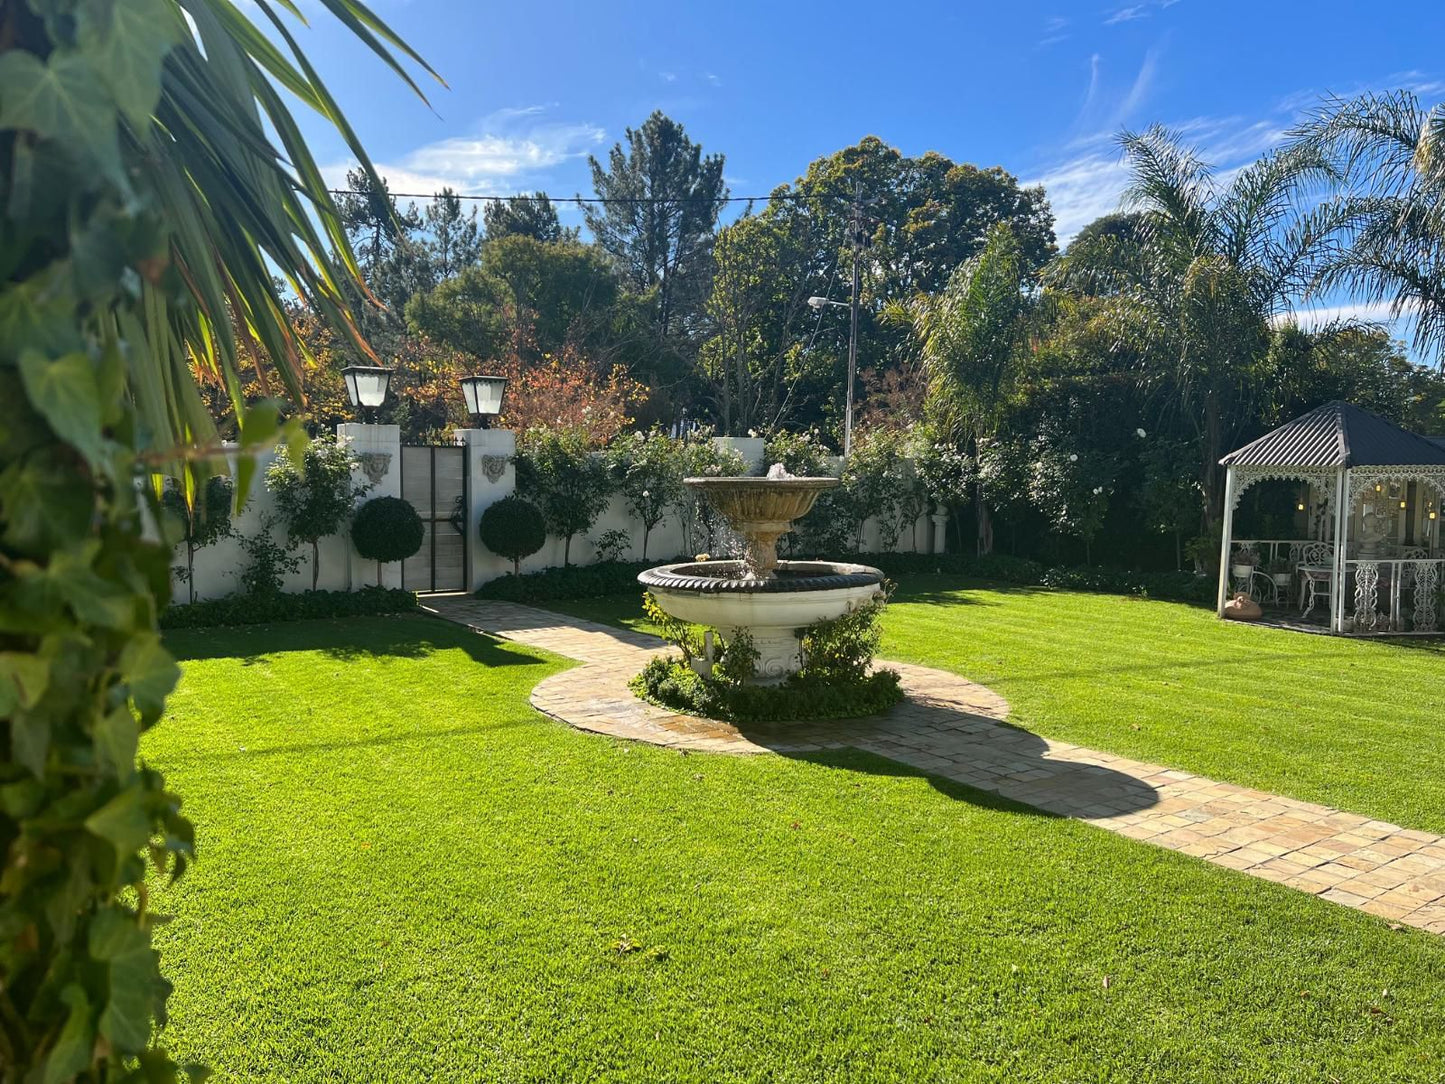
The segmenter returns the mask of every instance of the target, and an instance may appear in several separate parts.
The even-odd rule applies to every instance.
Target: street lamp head
[[[810,307],[816,311],[821,311],[830,304],[829,299],[819,296],[813,296],[808,298],[807,303]]]
[[[485,417],[500,414],[507,378],[500,376],[475,375],[462,378],[461,385],[468,414]]]
[[[393,370],[381,367],[367,366],[349,366],[342,370],[348,397],[352,406],[366,408],[379,407],[385,400]]]

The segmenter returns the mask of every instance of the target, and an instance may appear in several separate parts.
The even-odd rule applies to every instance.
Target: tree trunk
[[[648,544],[651,527],[644,522],[644,534],[642,548],[642,560],[646,562],[648,555]]]
[[[991,554],[993,550],[993,528],[991,515],[984,495],[982,483],[976,486],[975,497],[976,530],[977,538],[977,554],[981,556]]]
[[[188,599],[189,603],[194,603],[196,599],[194,583],[194,555],[195,549],[193,544],[188,539],[187,544],[187,577]]]
[[[520,557],[514,557],[513,560],[514,565],[513,574],[518,577],[520,576]]]
[[[570,566],[570,545],[573,535],[569,534],[565,536],[564,543],[564,567]]]
[[[319,539],[313,539],[311,543],[312,547],[312,569],[313,573],[312,588],[313,593],[317,590],[319,579]]]
[[[383,566],[381,561],[377,561],[377,585],[379,588],[383,586],[382,577],[382,572]]]

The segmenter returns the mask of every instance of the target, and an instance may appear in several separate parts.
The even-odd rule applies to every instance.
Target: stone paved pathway
[[[429,599],[425,606],[438,615],[477,630],[582,661],[584,665],[547,678],[535,687],[530,701],[543,712],[579,729],[686,750],[736,754],[799,753],[846,746],[872,752],[928,773],[1305,891],[1378,917],[1445,934],[1445,838],[1353,814],[1039,737],[1007,723],[1008,705],[1000,696],[955,674],[897,663],[908,699],[886,715],[869,719],[743,728],[665,711],[634,698],[626,683],[663,644],[656,638],[516,604],[448,596]]]

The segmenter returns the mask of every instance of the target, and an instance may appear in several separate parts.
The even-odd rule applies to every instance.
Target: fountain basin
[[[778,564],[776,544],[796,520],[808,513],[821,493],[840,484],[836,477],[770,477],[765,478],[724,476],[720,477],[694,477],[683,479],[686,485],[705,494],[711,504],[745,540],[746,550],[744,560],[751,572],[760,579],[770,577]]]
[[[638,578],[665,612],[680,620],[719,629],[726,636],[739,627],[749,631],[758,654],[754,680],[760,683],[777,683],[802,667],[800,632],[816,621],[836,619],[881,594],[884,575],[875,568],[850,563],[815,561],[778,561],[768,577],[758,577],[744,561],[708,561],[665,565],[642,572]]]

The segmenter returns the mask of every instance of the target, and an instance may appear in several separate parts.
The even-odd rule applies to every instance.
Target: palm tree
[[[145,522],[163,523],[160,475],[181,476],[189,503],[207,476],[224,469],[197,380],[216,381],[241,415],[238,350],[300,403],[307,347],[291,326],[294,296],[363,350],[345,292],[361,278],[326,184],[281,96],[284,91],[332,124],[373,179],[366,153],[279,14],[300,15],[293,0],[249,0],[269,29],[265,34],[231,0],[125,0],[124,4],[32,2],[0,4],[0,404],[0,712],[7,740],[0,744],[0,853],[0,1068],[4,1080],[175,1080],[176,1067],[151,1044],[152,1018],[163,1018],[167,991],[152,943],[146,857],[157,875],[180,876],[191,856],[193,833],[159,774],[135,761],[140,732],[158,721],[179,670],[160,642],[155,619],[168,597],[169,548],[146,539]],[[321,0],[322,5],[415,89],[402,65],[421,60],[359,0]],[[243,447],[267,445],[276,436],[275,413],[262,407],[240,418]],[[243,493],[255,466],[243,455],[237,481]]]
[[[1119,138],[1131,178],[1122,203],[1133,215],[1126,229],[1097,231],[1069,248],[1049,272],[1052,286],[1107,299],[1104,318],[1112,325],[1118,350],[1132,355],[1146,384],[1166,411],[1178,414],[1193,435],[1206,532],[1222,521],[1222,474],[1218,462],[1257,415],[1257,402],[1266,390],[1263,366],[1270,320],[1311,287],[1321,260],[1331,256],[1346,212],[1332,201],[1302,211],[1313,186],[1331,179],[1330,165],[1312,148],[1300,146],[1267,155],[1224,182],[1177,134],[1157,126],[1140,133],[1124,132]]]
[[[993,227],[981,254],[956,268],[942,292],[935,297],[920,297],[911,310],[912,323],[920,345],[924,370],[928,380],[927,409],[940,432],[947,434],[977,459],[981,447],[992,435],[1016,371],[1032,303],[1026,288],[1029,270],[1016,235],[1005,222]],[[977,549],[980,554],[992,552],[992,522],[982,480],[975,485],[974,505],[977,523]]]
[[[1445,104],[1426,109],[1414,93],[1403,91],[1384,94],[1366,94],[1347,100],[1331,99],[1292,133],[1295,146],[1331,161],[1340,179],[1341,205],[1348,218],[1347,241],[1320,273],[1317,289],[1343,288],[1365,302],[1387,304],[1391,317],[1413,317],[1413,345],[1421,354],[1432,354],[1445,367]]]

